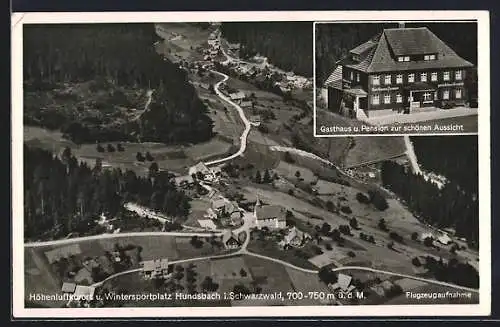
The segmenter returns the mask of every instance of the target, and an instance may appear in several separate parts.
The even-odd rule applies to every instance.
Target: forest
[[[465,135],[461,136],[443,136],[411,137],[415,152],[420,164],[424,170],[431,171],[444,176],[448,179],[453,181],[472,195],[477,196],[478,192],[478,138],[474,135]]]
[[[478,199],[470,193],[461,188],[459,184],[452,180],[441,189],[432,183],[425,180],[423,176],[413,174],[410,169],[391,161],[386,161],[382,163],[381,174],[383,186],[391,190],[401,197],[415,215],[426,222],[439,228],[454,227],[457,235],[457,236],[466,238],[470,246],[477,247],[479,239],[479,214]]]
[[[335,63],[346,55],[353,48],[365,42],[379,33],[385,28],[395,28],[399,26],[395,23],[387,24],[375,23],[367,23],[345,24],[340,23],[338,24],[316,24],[316,41],[315,45],[316,49],[316,81],[319,85],[323,84],[328,77],[333,71],[335,67]],[[452,48],[460,56],[476,65],[477,63],[477,25],[472,23],[406,23],[405,27],[427,27],[438,37]]]
[[[312,77],[313,74],[312,51],[313,38],[312,33],[312,22],[224,22],[221,26],[221,30],[224,37],[231,43],[241,43],[240,56],[244,58],[253,56],[259,54],[267,57],[272,64],[286,71],[292,71],[297,74],[307,77]]]
[[[168,216],[182,218],[188,214],[190,206],[188,197],[171,183],[171,174],[151,169],[148,177],[139,177],[132,171],[123,171],[119,169],[103,169],[101,164],[97,161],[94,168],[89,167],[86,163],[78,161],[72,154],[70,148],[64,149],[60,156],[55,156],[50,152],[38,148],[34,148],[24,145],[24,229],[26,239],[55,238],[65,237],[69,233],[86,233],[96,226],[95,221],[102,212],[111,217],[118,217],[123,211],[123,203],[130,201],[162,211]]]
[[[24,27],[23,52],[25,94],[25,122],[53,129],[60,129],[76,143],[103,141],[127,141],[136,140],[169,143],[199,142],[208,140],[212,135],[212,121],[207,115],[207,109],[198,97],[194,88],[189,84],[186,73],[176,65],[160,56],[156,51],[154,44],[159,40],[153,24],[77,24],[67,25],[28,25]],[[55,110],[40,107],[26,98],[26,93],[46,94],[64,87],[94,80],[98,84],[85,95],[86,99],[103,91],[109,91],[108,99],[95,103],[87,103],[84,107],[74,108],[74,103],[66,103],[60,99],[61,106]],[[125,106],[131,102],[124,94],[124,90],[146,93],[146,89],[153,89],[154,93],[149,110],[139,120],[129,121],[122,116],[117,105]],[[86,112],[97,111],[96,117],[85,117]],[[76,96],[73,94],[62,94],[68,99]]]

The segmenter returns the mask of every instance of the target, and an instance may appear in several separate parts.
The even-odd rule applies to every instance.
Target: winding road
[[[228,161],[237,157],[243,154],[246,149],[248,135],[250,131],[252,125],[248,119],[247,119],[243,110],[240,106],[222,93],[219,88],[222,83],[226,82],[229,78],[229,76],[220,72],[211,70],[213,73],[218,75],[223,76],[223,79],[215,84],[214,88],[216,95],[231,105],[237,110],[239,115],[245,126],[245,128],[240,138],[240,146],[239,150],[235,153],[224,158],[219,159],[207,162],[204,162],[206,166],[213,165]]]

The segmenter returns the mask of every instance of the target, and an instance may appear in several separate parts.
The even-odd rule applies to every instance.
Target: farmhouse
[[[213,199],[211,204],[212,208],[212,210],[216,213],[218,217],[225,216],[232,216],[233,213],[240,213],[238,206],[236,203],[229,201],[223,198],[216,198],[218,199]]]
[[[349,292],[351,291],[356,287],[353,285],[351,285],[352,277],[348,275],[340,273],[337,278],[337,282],[328,286],[334,291],[339,290],[345,291]]]
[[[280,241],[279,245],[283,247],[289,246],[293,247],[297,247],[303,245],[306,240],[311,238],[308,234],[303,232],[299,230],[294,226],[294,227],[290,228],[282,241]]]
[[[262,205],[259,200],[258,200],[255,206],[254,213],[256,220],[256,227],[260,229],[261,228],[266,227],[270,229],[282,229],[286,228],[286,211],[283,207],[276,205]]]
[[[158,259],[154,260],[151,260],[139,262],[142,269],[142,275],[144,279],[154,279],[163,278],[165,279],[170,277],[173,271],[173,265],[169,265],[168,259]]]
[[[202,162],[200,162],[195,165],[189,168],[188,174],[191,176],[196,175],[202,174],[204,176],[210,173],[210,171],[208,167]]]
[[[64,293],[74,293],[76,288],[76,284],[74,283],[64,282],[61,288],[61,291]]]
[[[246,94],[241,91],[236,91],[238,92],[230,93],[229,95],[231,100],[235,101],[239,101],[243,100],[246,96],[244,95]]]
[[[452,240],[447,234],[444,234],[440,235],[437,239],[438,242],[444,245],[448,245],[448,244],[453,241]]]
[[[238,239],[236,235],[235,236],[233,232],[227,232],[229,233],[225,233],[222,238],[222,241],[224,245],[227,249],[236,249],[240,247],[241,246],[241,242]]]
[[[425,110],[424,107],[438,107],[444,102],[463,105],[466,98],[464,80],[468,72],[473,65],[460,56],[426,27],[416,28],[405,28],[403,23],[399,28],[384,29],[382,32],[351,50],[347,55],[336,63],[337,65],[333,72],[327,79],[322,90],[322,96],[330,110],[356,118],[363,118],[400,113],[411,113]]]
[[[184,176],[179,176],[174,178],[174,184],[179,187],[188,187],[193,185],[194,184],[194,180],[192,176],[190,175],[186,175]]]

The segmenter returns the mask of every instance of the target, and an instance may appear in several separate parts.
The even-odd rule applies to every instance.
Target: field
[[[202,161],[216,157],[223,157],[233,149],[231,144],[219,137],[214,137],[208,142],[187,146],[166,146],[160,143],[121,143],[124,148],[124,152],[98,152],[96,148],[95,144],[89,144],[77,145],[63,138],[61,133],[56,131],[51,131],[42,128],[29,126],[24,126],[24,140],[26,144],[42,148],[59,153],[68,145],[71,149],[73,154],[79,159],[86,162],[90,165],[94,165],[96,158],[102,159],[103,166],[132,170],[138,174],[143,175],[148,173],[150,162],[138,162],[136,159],[137,152],[145,153],[149,151],[161,169],[177,172],[182,174],[186,172],[188,167]],[[116,146],[116,142],[111,144]]]
[[[297,172],[299,172],[299,178],[302,179],[306,183],[316,183],[317,179],[312,171],[306,168],[285,162],[286,161],[280,161],[279,165],[275,169],[278,174],[292,181],[298,181]]]
[[[217,250],[204,241],[202,248],[196,249],[189,242],[191,237],[154,236],[145,235],[143,236],[129,236],[116,238],[81,241],[77,243],[80,249],[80,253],[75,255],[82,259],[88,257],[92,258],[102,256],[108,251],[112,252],[116,243],[124,247],[128,245],[133,245],[139,248],[139,255],[142,260],[148,260],[162,258],[167,258],[172,261],[176,260],[201,257],[216,254],[228,253],[227,250]],[[67,244],[59,246],[46,246],[34,248],[25,248],[25,265],[26,287],[26,295],[36,292],[49,293],[55,293],[59,292],[62,281],[55,273],[50,265],[46,254],[59,248],[68,248]]]

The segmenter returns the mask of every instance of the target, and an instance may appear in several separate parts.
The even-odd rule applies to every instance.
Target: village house
[[[239,102],[245,98],[246,97],[244,92],[240,91],[236,91],[238,92],[230,93],[229,96],[232,101]]]
[[[244,108],[247,108],[252,107],[252,101],[247,100],[243,100],[242,102],[241,100],[240,106]]]
[[[338,61],[333,72],[327,79],[322,90],[322,96],[329,109],[357,119],[401,113],[412,113],[425,110],[426,107],[439,107],[445,102],[451,102],[456,105],[465,105],[466,91],[464,80],[468,72],[474,65],[462,58],[426,27],[414,28],[405,28],[404,23],[398,28],[385,29],[374,37],[351,50],[348,55]]]
[[[201,174],[201,176],[205,176],[209,174],[210,174],[210,169],[202,162],[200,162],[195,165],[189,168],[188,173],[191,176],[197,176]]]
[[[224,216],[225,217],[233,217],[233,213],[234,214],[236,215],[234,217],[238,216],[241,217],[241,213],[239,208],[237,204],[224,198],[215,198],[217,199],[213,199],[211,204],[211,208],[219,218]]]
[[[339,273],[337,277],[337,282],[333,284],[329,284],[328,286],[334,291],[336,291],[340,290],[344,292],[350,292],[354,290],[356,286],[352,285],[351,286],[352,277],[348,275],[340,273]]]
[[[187,175],[183,176],[178,176],[174,178],[174,183],[176,186],[184,188],[192,186],[195,183],[193,177],[190,175]]]
[[[169,278],[172,274],[173,270],[173,265],[169,264],[168,259],[164,258],[163,259],[149,260],[140,262],[141,269],[141,273],[144,279],[157,279],[161,278],[165,279]]]
[[[260,229],[266,227],[270,229],[282,229],[286,228],[286,211],[283,207],[276,205],[262,205],[258,199],[256,205],[255,203],[254,214],[256,223],[256,227]]]
[[[282,241],[280,241],[279,245],[284,248],[289,246],[292,247],[298,247],[304,244],[308,239],[312,239],[310,235],[299,230],[294,226],[295,227],[290,228]]]
[[[386,292],[387,292],[392,288],[394,284],[389,281],[390,280],[386,280],[381,283],[371,287],[370,289],[374,292],[380,296],[385,296]]]
[[[65,282],[62,285],[61,289],[62,293],[74,294],[76,288],[76,284],[75,283]]]
[[[452,239],[446,234],[444,233],[438,237],[437,240],[440,243],[444,245],[449,245],[452,241]]]
[[[260,115],[251,115],[249,118],[249,120],[253,125],[258,126],[259,126],[261,122],[261,118]]]
[[[224,234],[223,233],[222,241],[224,245],[227,249],[235,249],[239,248],[242,245],[237,236],[232,232],[228,232]]]

